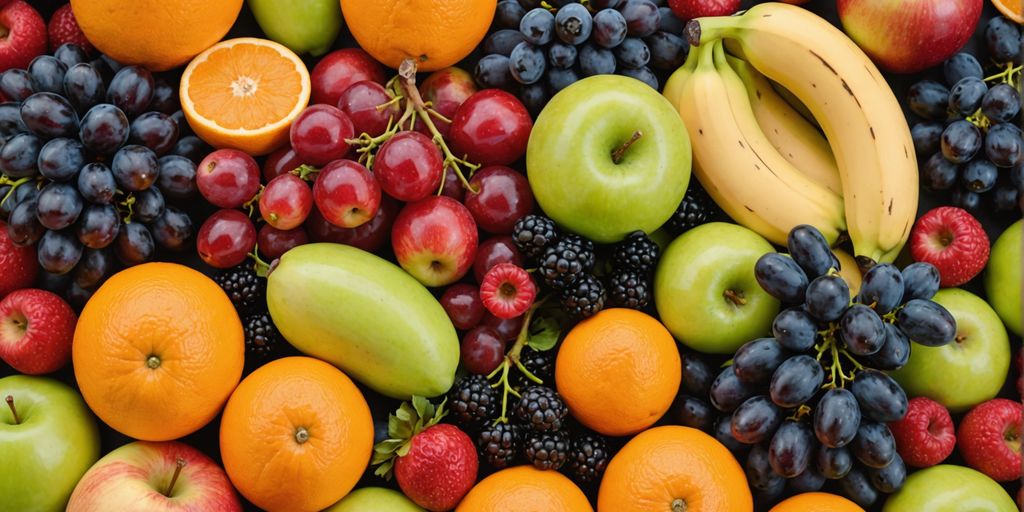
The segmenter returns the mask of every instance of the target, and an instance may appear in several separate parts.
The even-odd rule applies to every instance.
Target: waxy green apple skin
[[[342,17],[339,0],[248,0],[248,4],[263,32],[271,39],[282,44],[298,54],[309,53],[314,56],[320,56],[328,51],[337,37],[342,23]]]
[[[52,511],[63,510],[77,482],[100,456],[100,439],[96,422],[81,396],[67,385],[49,378],[18,375],[0,378],[0,478],[0,511]],[[16,424],[11,411],[4,399],[8,396],[13,397],[20,423]]]
[[[1024,259],[1022,255],[1024,240],[1021,235],[1024,230],[1024,220],[1019,220],[1003,232],[992,246],[990,258],[985,273],[985,288],[987,297],[992,307],[1002,319],[1007,328],[1018,336],[1024,336],[1024,322],[1022,322],[1022,296],[1024,284]]]
[[[556,222],[567,229],[599,243],[614,243],[636,229],[650,234],[668,220],[684,196],[690,178],[691,148],[686,129],[674,107],[662,96],[638,80],[616,75],[596,75],[576,82],[554,96],[537,119],[529,139],[526,160],[530,185],[538,204]],[[641,132],[640,138],[626,150],[618,163],[614,163],[612,153],[632,137],[635,132]]]
[[[325,510],[324,512],[364,512],[372,510],[376,512],[425,512],[401,493],[391,489],[376,487],[367,487],[354,490],[339,502]]]
[[[683,344],[693,349],[713,354],[731,354],[744,343],[769,334],[772,322],[779,310],[779,302],[762,290],[755,278],[754,269],[756,262],[763,254],[775,252],[771,244],[759,235],[744,227],[727,223],[715,222],[699,226],[683,234],[671,243],[664,252],[656,270],[654,284],[654,298],[660,318],[672,334]],[[740,299],[741,305],[726,297],[726,290],[731,290]]]
[[[903,368],[892,373],[893,378],[900,384],[909,396],[925,396],[943,404],[954,414],[962,412],[997,395],[1005,382],[1010,364],[1010,346],[1007,332],[998,316],[985,301],[969,292],[955,288],[947,288],[939,291],[932,300],[944,306],[955,318],[957,325],[957,336],[955,341],[940,347],[928,347],[913,342],[909,361]]]
[[[302,352],[334,364],[351,377],[381,394],[395,398],[408,399],[413,395],[432,397],[446,393],[453,383],[460,353],[460,347],[456,331],[444,309],[427,289],[402,269],[379,257],[356,248],[338,244],[318,243],[299,246],[284,254],[268,277],[267,302],[272,319],[286,340]]]
[[[1018,512],[1015,502],[999,484],[982,473],[966,467],[944,464],[910,473],[901,490],[890,496],[883,507],[883,512],[965,512]]]

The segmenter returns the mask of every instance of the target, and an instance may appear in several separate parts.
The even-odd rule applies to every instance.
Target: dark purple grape
[[[685,352],[681,354],[682,368],[682,380],[680,389],[682,393],[695,396],[703,397],[707,395],[710,389],[715,376],[710,366],[697,354],[689,352]]]
[[[657,69],[666,71],[676,69],[683,64],[688,53],[688,43],[682,38],[674,34],[663,31],[659,31],[643,39],[650,50],[650,66]]]
[[[807,355],[797,355],[786,360],[776,369],[770,381],[769,392],[772,401],[779,406],[785,408],[795,408],[810,401],[816,395],[824,380],[824,371],[819,363],[814,357]]]
[[[40,272],[37,281],[37,286],[42,289],[46,290],[58,295],[63,295],[67,290],[72,281],[72,276],[69,274],[60,275],[47,272]]]
[[[42,140],[36,135],[29,133],[19,133],[10,138],[0,149],[0,172],[11,178],[33,177],[37,172],[38,157],[42,146]]]
[[[78,191],[86,201],[96,204],[109,204],[113,199],[116,189],[116,182],[112,173],[106,165],[97,162],[93,162],[86,165],[82,168],[78,176],[77,183]]]
[[[618,10],[608,8],[600,11],[595,14],[593,18],[592,40],[594,44],[600,47],[609,49],[618,46],[627,37],[628,27],[626,19]]]
[[[5,141],[19,132],[28,131],[21,118],[20,109],[20,104],[13,102],[5,102],[0,105],[0,140]]]
[[[877,352],[866,358],[866,362],[872,367],[877,369],[889,371],[896,370],[903,367],[909,359],[911,349],[909,340],[898,327],[890,323],[885,323],[886,338],[882,348]]]
[[[768,491],[775,490],[785,485],[785,479],[774,472],[770,464],[768,447],[763,444],[757,444],[751,448],[744,466],[749,486],[756,491]]]
[[[579,62],[581,71],[584,76],[590,76],[604,74],[613,74],[616,69],[616,60],[614,55],[611,50],[587,44],[579,48]]]
[[[550,97],[550,93],[547,90],[546,84],[540,83],[533,84],[521,87],[517,96],[531,115],[535,118],[540,112],[546,104]]]
[[[823,275],[811,281],[806,290],[805,308],[813,317],[822,322],[832,322],[838,320],[846,310],[849,305],[850,298],[849,287],[843,278],[837,275]]]
[[[970,212],[976,212],[980,210],[982,199],[980,194],[961,188],[954,190],[950,198],[951,205],[961,208]]]
[[[135,145],[129,145],[122,148],[115,154],[111,164],[111,170],[118,185],[126,191],[135,192],[144,190],[152,185],[158,177],[159,169],[157,156],[147,147]]]
[[[573,69],[556,69],[548,70],[547,77],[547,82],[552,91],[557,92],[571,85],[579,80],[579,77]]]
[[[758,387],[746,384],[738,379],[731,365],[722,369],[711,384],[709,391],[709,397],[711,405],[722,412],[730,412],[734,410],[747,399],[755,394],[758,390]]]
[[[985,33],[986,45],[993,59],[999,62],[1014,62],[1021,56],[1021,32],[1018,25],[1003,16],[994,16],[987,22]]]
[[[677,412],[676,419],[681,425],[701,430],[707,432],[711,432],[714,427],[714,423],[716,415],[714,410],[704,400],[691,396],[684,396],[676,407]]]
[[[4,219],[8,218],[11,212],[17,205],[26,200],[36,198],[39,191],[33,182],[23,182],[20,186],[3,185],[3,193],[0,193],[0,214]]]
[[[26,70],[20,69],[9,69],[0,74],[0,93],[13,102],[20,102],[31,95],[36,92],[33,85],[31,76]]]
[[[962,79],[968,77],[974,77],[980,79],[984,79],[984,73],[980,64],[974,56],[966,52],[962,52],[954,55],[945,61],[944,66],[944,80],[947,85],[952,85],[957,83]]]
[[[871,468],[867,468],[867,473],[873,487],[877,490],[883,493],[890,494],[900,490],[905,482],[907,474],[905,463],[897,452],[888,466],[879,469]]]
[[[1008,186],[1000,186],[994,191],[993,201],[997,210],[1002,211],[1011,211],[1018,208],[1020,199],[1020,191],[1016,187]]]
[[[116,263],[111,250],[85,249],[79,262],[76,266],[73,273],[75,283],[84,288],[91,288],[97,286],[113,273]]]
[[[187,158],[197,165],[202,161],[208,153],[212,152],[212,148],[205,144],[202,140],[195,136],[186,136],[180,137],[174,148],[171,150],[170,154],[175,155],[179,155]]]
[[[908,404],[906,394],[897,382],[881,371],[870,369],[865,369],[856,373],[855,379],[849,388],[857,399],[864,417],[879,422],[893,422],[901,420],[906,415]]]
[[[716,439],[730,450],[734,454],[738,456],[743,454],[748,450],[749,446],[736,440],[732,435],[731,430],[731,413],[719,418],[716,422],[714,426],[713,434]]]
[[[67,70],[67,66],[54,57],[49,55],[40,55],[32,60],[29,65],[27,70],[32,80],[33,88],[36,92],[47,92],[59,94],[63,92],[63,85],[64,75]]]
[[[88,62],[88,54],[80,46],[70,43],[64,43],[55,50],[53,56],[69,69],[78,64]]]
[[[847,448],[843,447],[839,448],[831,448],[823,445],[819,445],[817,451],[815,458],[815,466],[825,478],[836,480],[845,476],[849,473],[853,466],[853,457]]]
[[[66,183],[49,182],[40,192],[38,196],[37,215],[40,223],[49,230],[61,230],[73,224],[78,218],[84,206],[84,202],[73,185]]]
[[[524,36],[526,41],[534,45],[541,46],[545,45],[551,42],[554,37],[555,27],[555,17],[551,12],[546,9],[538,7],[530,10],[524,15],[520,22],[519,29]]]
[[[91,108],[82,119],[79,136],[86,148],[100,155],[109,155],[115,152],[128,141],[130,127],[125,113],[115,106],[108,104],[100,104]]]
[[[660,15],[657,5],[652,0],[623,0],[618,8],[627,22],[627,34],[632,37],[645,37],[652,34],[657,31],[661,22]]]
[[[116,240],[115,249],[118,258],[125,266],[134,266],[151,260],[155,251],[154,240],[149,230],[141,222],[131,222],[122,225]]]
[[[121,109],[128,117],[132,118],[146,111],[152,99],[155,87],[155,82],[151,73],[143,67],[131,65],[121,68],[110,82],[107,91],[107,101]]]
[[[1013,185],[1018,189],[1024,191],[1024,160],[1022,162],[1012,167],[1010,171],[1010,178]]]
[[[8,219],[7,230],[8,228],[8,236],[15,245],[22,246],[34,244],[41,238],[46,230],[39,222],[36,214],[38,202],[37,197],[32,197],[18,203],[13,209]]]
[[[39,173],[51,181],[68,181],[74,178],[76,174],[86,163],[86,155],[84,147],[78,140],[67,138],[57,138],[49,141],[41,148],[37,162]]]
[[[158,245],[170,250],[180,251],[186,248],[189,241],[193,235],[193,225],[191,219],[186,213],[171,206],[164,208],[164,213],[151,224],[152,235]]]
[[[158,160],[159,167],[157,184],[166,196],[178,199],[190,198],[196,192],[196,164],[184,157],[176,155],[167,155]]]
[[[782,422],[784,418],[783,411],[766,396],[760,395],[749,398],[737,407],[732,416],[732,434],[738,441],[748,444],[755,444],[769,439]]]
[[[155,78],[155,83],[152,98],[148,108],[152,111],[160,112],[169,116],[177,111],[181,109],[179,101],[177,90],[161,78]]]
[[[106,55],[101,55],[99,58],[92,61],[93,65],[98,67],[101,71],[105,73],[105,81],[110,82],[117,72],[121,70],[124,66],[115,60]]]
[[[840,320],[840,337],[846,349],[852,354],[860,356],[866,356],[878,352],[885,343],[885,331],[882,320],[874,310],[863,304],[854,304],[845,311]]]
[[[787,357],[787,353],[775,338],[760,338],[743,344],[735,353],[732,367],[737,377],[743,382],[749,384],[759,384],[767,382],[778,367]]]
[[[950,91],[947,87],[933,80],[924,80],[914,83],[909,89],[907,99],[910,110],[923,119],[933,121],[944,121],[947,117],[947,110],[949,106]]]
[[[548,47],[548,60],[552,67],[556,68],[565,69],[572,68],[576,62],[578,54],[577,50],[575,46],[559,42],[556,42]]]
[[[930,263],[920,262],[915,262],[905,267],[901,272],[903,278],[904,288],[903,301],[906,302],[915,299],[921,299],[925,300],[930,299],[936,294],[940,287],[940,275],[936,267]]]
[[[107,205],[88,205],[83,211],[75,228],[76,237],[85,247],[93,249],[101,249],[110,245],[118,235],[122,222],[114,205]]]
[[[990,161],[982,159],[975,159],[964,165],[961,177],[963,185],[965,188],[973,192],[980,193],[986,192],[994,188],[999,174],[998,168]]]
[[[839,481],[841,492],[842,494],[862,507],[869,508],[878,500],[879,496],[878,492],[874,489],[864,471],[859,468],[853,468],[848,474]]]
[[[103,102],[106,94],[106,86],[100,73],[95,67],[87,63],[73,65],[65,75],[63,86],[64,93],[70,104],[80,113],[84,113],[94,106]]]
[[[1021,129],[1011,124],[1004,123],[990,127],[984,139],[985,156],[996,166],[1006,168],[1014,167],[1024,161],[1024,136]]]
[[[513,82],[513,78],[510,69],[509,58],[503,55],[497,54],[491,54],[485,56],[478,61],[474,69],[474,79],[479,86],[485,88],[507,88],[511,86]]]
[[[787,420],[780,425],[769,442],[769,462],[775,473],[786,478],[792,478],[804,472],[810,465],[813,453],[814,441],[814,435],[810,427],[802,422]]]
[[[518,82],[522,84],[532,84],[538,81],[542,78],[546,68],[546,61],[542,49],[528,42],[523,42],[516,46],[513,50],[509,58],[509,67],[512,77]]]
[[[503,29],[492,33],[484,40],[483,50],[485,54],[497,54],[507,56],[511,55],[512,50],[519,44],[527,40],[519,30]]]
[[[804,272],[809,280],[827,274],[831,268],[839,267],[827,241],[818,229],[809,225],[803,224],[792,228],[787,237],[787,246],[790,256]]]
[[[37,92],[23,101],[20,108],[21,116],[26,127],[36,134],[47,139],[58,137],[73,137],[79,130],[79,118],[71,104],[64,98],[57,94],[49,92]]]
[[[870,307],[879,314],[886,314],[901,304],[904,293],[904,286],[903,277],[899,269],[892,264],[882,263],[874,266],[865,273],[862,279],[861,287],[856,300],[861,303]]]
[[[1006,123],[1013,119],[1021,110],[1021,97],[1015,88],[1004,83],[995,85],[987,91],[984,97],[981,105],[982,113],[994,123]]]
[[[130,134],[129,141],[134,144],[146,146],[159,156],[161,156],[174,147],[178,137],[177,125],[169,116],[160,112],[146,112],[133,120],[130,125]]]
[[[817,469],[814,464],[810,464],[805,471],[789,480],[790,487],[799,493],[816,492],[821,490],[824,486],[826,479]]]
[[[163,212],[165,208],[165,200],[159,189],[155,187],[150,187],[135,194],[135,203],[133,209],[133,219],[147,224],[156,220]]]
[[[801,308],[794,307],[781,311],[773,321],[772,330],[773,335],[784,348],[796,352],[804,352],[809,350],[814,346],[817,336],[817,326],[813,318]]]
[[[858,429],[857,434],[850,446],[851,451],[858,461],[870,468],[882,468],[888,465],[896,455],[896,445],[895,440],[888,426],[883,423],[862,421]]]
[[[896,325],[906,334],[909,339],[920,344],[933,347],[945,345],[953,341],[957,333],[956,321],[946,308],[931,300],[914,299],[907,302],[896,314]]]
[[[922,122],[916,124],[912,127],[911,132],[916,154],[920,156],[931,155],[940,151],[941,147],[941,135],[944,129],[944,124],[937,122]]]
[[[656,75],[649,67],[645,66],[640,68],[621,68],[616,71],[617,74],[638,80],[655,90],[659,90],[659,83]]]
[[[61,231],[47,230],[42,236],[36,246],[37,255],[41,268],[47,272],[55,274],[65,274],[73,269],[82,256],[83,248],[69,228]]]
[[[565,43],[573,45],[577,45],[581,44],[589,39],[593,28],[593,18],[587,8],[581,4],[577,3],[570,3],[564,7],[560,8],[555,15],[555,33],[558,38]]]
[[[922,179],[922,185],[927,189],[933,191],[942,191],[950,189],[957,181],[959,174],[959,165],[949,161],[941,152],[937,152],[927,159],[921,169]]]
[[[612,9],[617,8],[620,4],[622,0],[591,0],[590,5],[594,10]]]
[[[625,39],[621,44],[613,49],[614,54],[620,67],[636,69],[647,65],[650,60],[650,51],[643,39],[630,37]]]
[[[988,87],[984,80],[976,77],[965,77],[954,85],[950,90],[948,107],[953,112],[965,116],[969,116],[975,113],[981,106],[984,97],[988,91]]]
[[[526,9],[515,0],[502,0],[497,3],[494,18],[492,24],[492,29],[514,29],[518,30],[521,20],[526,13]]]
[[[759,284],[764,291],[783,302],[791,304],[803,303],[808,285],[808,278],[805,273],[792,258],[778,253],[769,253],[760,257],[755,265],[754,273]]]
[[[194,135],[191,130],[191,128],[186,120],[182,111],[178,110],[168,116],[173,121],[174,121],[178,129],[179,138]]]
[[[685,23],[677,17],[670,7],[664,6],[659,7],[659,12],[661,19],[659,26],[660,31],[676,35],[682,34],[685,26]]]
[[[833,448],[843,447],[850,443],[857,434],[857,429],[861,422],[861,412],[856,399],[850,391],[842,388],[832,388],[825,392],[815,408],[814,421],[814,428],[816,436],[823,445]]]

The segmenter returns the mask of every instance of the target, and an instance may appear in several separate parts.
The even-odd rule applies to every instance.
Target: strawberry
[[[931,263],[939,270],[941,287],[953,287],[961,285],[969,281],[979,274],[988,261],[990,249],[989,239],[979,221],[965,210],[954,207],[939,207],[928,212],[916,221],[910,236],[910,252],[914,260]]]
[[[445,414],[443,403],[436,408],[425,398],[414,396],[411,402],[404,402],[397,412],[389,417],[389,439],[375,445],[372,464],[380,464],[374,473],[389,479],[393,473],[403,493],[419,506],[431,512],[451,511],[475,484],[478,468],[478,459],[475,447],[469,436],[453,424],[438,424]]]
[[[700,17],[711,16],[726,16],[735,13],[740,7],[740,0],[669,0],[668,4],[672,11],[682,20],[689,20]]]
[[[0,220],[0,268],[4,269],[0,274],[0,299],[11,292],[31,286],[38,274],[39,266],[35,249],[32,245],[20,247],[12,243],[5,223]],[[0,194],[1,200],[4,194]]]
[[[46,52],[47,42],[46,25],[38,11],[22,0],[15,0],[0,8],[0,27],[5,35],[0,40],[0,71],[16,68],[25,69],[33,58]]]
[[[537,289],[529,273],[522,268],[512,263],[499,263],[486,272],[480,286],[480,297],[485,308],[496,317],[503,319],[509,319],[517,317],[525,313],[533,303],[537,293]]]
[[[1019,402],[997,398],[980,404],[970,411],[962,420],[957,433],[957,440],[964,459],[969,466],[987,475],[994,480],[1002,482],[1020,479],[1022,475],[1021,436],[1024,425],[1024,406]]]
[[[55,51],[58,47],[66,43],[74,44],[80,47],[88,53],[92,53],[94,48],[85,36],[77,22],[73,13],[70,3],[66,3],[55,11],[50,19],[48,27],[49,43],[49,47],[51,52]]]
[[[954,426],[949,411],[942,405],[928,398],[922,397],[915,397],[908,402],[907,412],[902,420],[888,424],[896,443],[898,453],[906,464],[913,467],[924,468],[938,464],[947,458],[954,449],[956,441]]]

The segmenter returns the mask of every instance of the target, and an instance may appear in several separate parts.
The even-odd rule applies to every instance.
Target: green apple
[[[957,323],[957,334],[955,342],[939,347],[928,347],[913,342],[909,362],[901,369],[891,373],[910,397],[924,396],[940,402],[954,413],[962,412],[997,395],[1002,387],[1008,372],[1010,360],[1010,347],[1007,333],[999,317],[985,301],[967,291],[955,288],[948,288],[939,291],[932,300],[944,306],[953,316]]]
[[[530,134],[526,157],[529,182],[537,202],[550,217],[565,228],[599,243],[617,242],[633,231],[653,232],[669,219],[683,198],[690,178],[691,148],[686,129],[675,108],[661,95],[640,81],[619,75],[595,75],[576,82],[555,95],[540,114]]]
[[[902,488],[887,499],[882,512],[907,512],[911,511],[944,512],[1017,512],[1018,508],[1004,488],[983,473],[966,467],[944,464],[917,471],[909,475]]]
[[[248,4],[261,30],[271,39],[282,44],[298,54],[309,53],[314,56],[320,56],[328,51],[337,37],[341,27],[342,17],[339,0],[248,0]]]
[[[0,403],[0,499],[0,511],[62,511],[78,481],[99,457],[100,441],[97,426],[91,413],[80,395],[67,385],[49,378],[15,375],[0,379],[0,400],[11,398],[5,403]]]
[[[656,270],[654,285],[655,304],[662,321],[673,335],[686,346],[705,353],[730,354],[747,341],[769,335],[772,322],[779,310],[779,302],[761,289],[755,277],[754,265],[764,253],[775,252],[771,244],[757,233],[736,224],[713,222],[691,229],[674,240],[664,252]]]
[[[985,275],[985,289],[989,302],[1008,328],[1018,336],[1024,336],[1024,326],[1022,320],[1022,285],[1024,281],[1022,274],[1024,263],[1022,256],[1022,231],[1024,231],[1024,220],[1019,220],[1003,232],[992,247]]]
[[[381,512],[423,512],[425,511],[399,492],[391,489],[376,487],[367,487],[354,490],[339,502],[325,510],[324,512],[364,512],[368,511]]]

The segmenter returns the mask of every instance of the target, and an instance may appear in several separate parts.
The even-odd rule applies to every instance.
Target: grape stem
[[[998,66],[1004,69],[1002,72],[983,78],[985,82],[991,82],[996,81],[1007,84],[1016,89],[1019,81],[1024,71],[1024,65],[1019,65],[1015,66],[1012,62],[998,65]]]
[[[510,369],[514,366],[529,380],[538,384],[543,384],[542,380],[525,368],[520,359],[523,348],[528,345],[529,335],[529,327],[535,312],[544,302],[546,298],[534,302],[524,315],[523,322],[514,344],[505,356],[501,364],[487,376],[488,381],[500,373],[501,374],[497,382],[490,384],[492,388],[502,387],[502,400],[501,415],[493,424],[508,423],[507,406],[509,393],[517,397],[521,395],[510,385],[509,378]]]
[[[29,181],[32,178],[26,177],[16,180],[12,180],[8,177],[4,175],[0,175],[0,185],[11,185],[10,189],[0,200],[0,206],[2,206],[14,193],[19,186]]]

